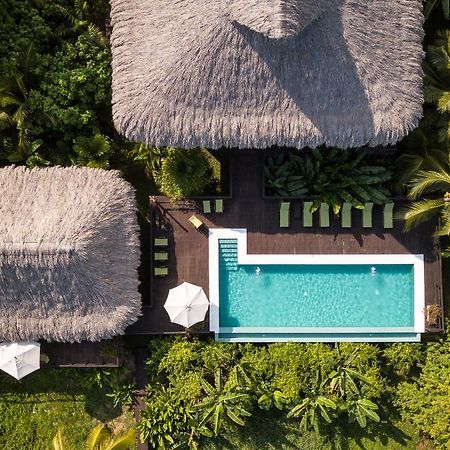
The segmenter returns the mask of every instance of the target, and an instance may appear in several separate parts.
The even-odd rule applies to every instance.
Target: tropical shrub
[[[206,186],[212,182],[212,176],[208,160],[205,155],[206,150],[202,149],[191,149],[169,148],[165,156],[162,160],[160,171],[154,173],[155,180],[163,194],[174,200],[179,200],[191,196],[201,194]]]
[[[267,158],[265,168],[265,185],[267,194],[284,197],[299,196],[315,196],[311,211],[317,210],[322,202],[328,203],[336,215],[344,202],[348,202],[357,208],[363,208],[363,203],[372,201],[378,204],[385,203],[391,192],[386,187],[386,183],[392,179],[392,172],[384,165],[372,165],[366,160],[367,152],[363,150],[340,150],[336,148],[326,149],[320,148],[304,154],[288,153],[282,153]]]
[[[412,370],[418,367],[418,366],[423,360],[424,355],[422,345],[413,343],[395,343],[386,347],[383,351],[383,355],[385,359],[387,366],[394,371],[394,373],[404,378],[411,374]]]
[[[89,137],[80,136],[74,140],[73,150],[76,155],[73,160],[76,165],[86,166],[93,168],[109,169],[109,159],[112,154],[110,139],[106,136],[97,133],[96,135]]]
[[[191,411],[199,413],[198,423],[200,427],[208,423],[212,423],[212,428],[215,436],[218,436],[219,432],[222,428],[225,420],[230,420],[236,424],[241,426],[245,425],[244,417],[249,417],[253,414],[247,410],[251,400],[251,395],[241,386],[236,381],[232,376],[227,380],[223,379],[221,370],[217,368],[214,378],[214,384],[210,384],[206,379],[202,378],[201,383],[205,396],[202,401],[192,406]]]
[[[450,340],[448,334],[445,339],[427,345],[425,361],[420,365],[422,373],[414,380],[400,384],[397,395],[396,403],[400,410],[404,419],[413,423],[424,433],[432,438],[437,448],[448,449],[450,445]]]
[[[334,347],[327,344],[278,343],[260,346],[249,344],[227,344],[204,340],[176,338],[150,341],[151,357],[147,363],[151,381],[147,403],[152,403],[151,408],[165,408],[165,402],[153,401],[153,397],[164,390],[167,397],[173,400],[173,405],[181,405],[183,413],[188,417],[178,425],[172,423],[166,424],[166,428],[178,427],[171,435],[176,442],[185,442],[187,436],[197,436],[192,442],[204,439],[209,434],[217,435],[223,429],[229,430],[238,425],[242,426],[254,411],[256,405],[262,410],[288,410],[287,415],[300,424],[303,430],[324,430],[323,424],[329,427],[339,426],[342,416],[347,422],[356,421],[363,428],[370,421],[379,421],[376,402],[386,392],[386,384],[382,377],[378,364],[379,348],[366,344],[343,343]],[[152,410],[152,417],[159,417],[161,422],[156,429],[166,420],[163,411]]]
[[[182,441],[182,436],[189,433],[192,417],[189,412],[189,407],[169,389],[164,386],[156,385],[158,386],[148,388],[148,396],[145,402],[147,407],[141,412],[141,420],[139,421],[138,428],[142,442],[148,441],[152,448],[159,449],[171,448],[177,442]]]

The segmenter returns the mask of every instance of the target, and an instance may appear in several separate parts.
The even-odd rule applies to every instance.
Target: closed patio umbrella
[[[19,380],[25,376],[39,369],[40,367],[40,345],[38,342],[28,341],[21,341],[17,342],[4,342],[0,344],[0,369],[4,371]]]
[[[190,283],[185,282],[174,288],[170,289],[167,299],[164,306],[172,322],[179,324],[187,328],[204,320],[207,311],[209,306],[209,302],[202,288]]]

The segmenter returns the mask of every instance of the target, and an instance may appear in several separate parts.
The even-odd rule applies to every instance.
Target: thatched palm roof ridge
[[[23,167],[7,167],[0,170],[0,303],[0,340],[43,340],[69,342],[86,340],[95,341],[121,334],[140,314],[141,299],[139,294],[137,269],[139,265],[140,255],[134,188],[120,177],[118,172],[84,168],[63,168],[59,167],[29,170]]]
[[[112,0],[113,117],[116,128],[128,138],[157,146],[266,148],[276,145],[300,148],[327,145],[345,148],[394,144],[416,126],[422,113],[423,14],[421,0],[209,0]]]

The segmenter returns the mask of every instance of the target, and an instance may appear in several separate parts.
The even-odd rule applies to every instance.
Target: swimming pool
[[[357,341],[417,341],[424,330],[423,308],[424,302],[423,255],[248,255],[246,249],[246,230],[214,229],[210,231],[210,325],[218,340],[237,341],[275,341],[279,340],[324,341],[352,340]]]

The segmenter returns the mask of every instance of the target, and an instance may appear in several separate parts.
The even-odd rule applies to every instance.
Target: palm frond
[[[445,202],[441,199],[431,200],[427,199],[416,202],[413,202],[406,211],[404,215],[405,222],[404,227],[404,231],[409,231],[420,224],[434,217],[440,213],[441,209],[445,206]]]
[[[450,190],[450,173],[446,170],[439,171],[435,170],[428,171],[422,171],[418,172],[417,177],[412,180],[408,194],[409,199],[415,199],[422,195],[425,192],[434,192]]]

